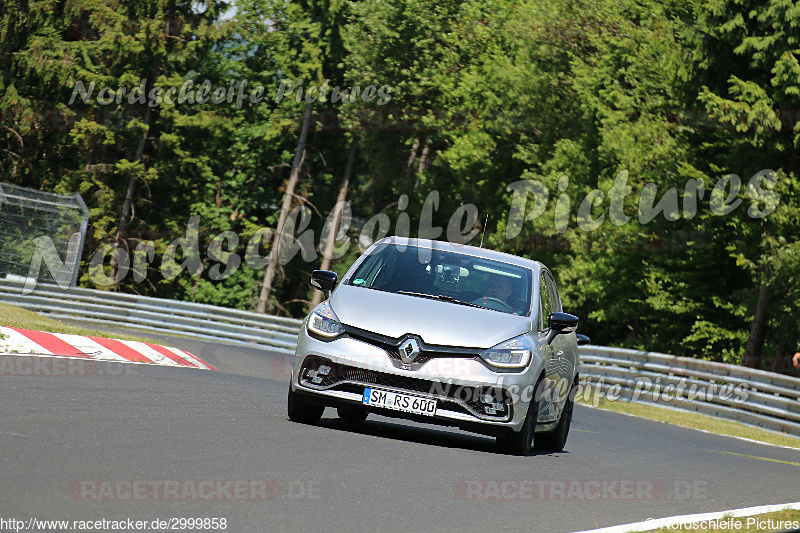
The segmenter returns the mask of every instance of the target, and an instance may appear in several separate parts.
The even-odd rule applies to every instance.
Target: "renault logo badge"
[[[407,364],[413,362],[420,353],[420,348],[418,343],[416,339],[410,338],[405,341],[401,344],[399,349],[400,355],[402,362]]]

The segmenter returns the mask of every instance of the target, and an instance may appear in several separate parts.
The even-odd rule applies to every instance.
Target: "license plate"
[[[423,415],[430,416],[435,416],[437,405],[437,400],[399,393],[369,388],[365,388],[362,400],[363,405],[380,407]]]

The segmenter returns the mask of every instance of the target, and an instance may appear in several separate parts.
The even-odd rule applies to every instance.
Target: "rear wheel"
[[[324,410],[324,406],[312,404],[308,403],[302,395],[292,390],[290,385],[288,396],[288,415],[289,419],[295,422],[310,424],[314,424],[320,420]]]
[[[511,431],[497,437],[497,442],[498,446],[501,450],[514,455],[528,456],[533,452],[534,446],[534,434],[538,415],[539,405],[539,401],[543,380],[541,377],[536,385],[521,431],[517,432]]]
[[[574,403],[574,390],[577,385],[577,380],[571,389],[562,411],[561,417],[558,424],[552,431],[545,433],[541,433],[536,436],[534,446],[538,449],[555,452],[559,452],[563,450],[565,446],[569,432],[573,413]]]
[[[346,406],[339,406],[337,409],[337,413],[340,418],[348,422],[355,423],[363,422],[367,418],[368,414],[366,410],[362,407],[357,405],[348,405]]]

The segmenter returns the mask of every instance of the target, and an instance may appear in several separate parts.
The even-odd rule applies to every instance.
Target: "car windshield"
[[[532,270],[498,261],[490,260],[461,253],[408,246],[387,245],[378,249],[364,260],[349,280],[349,285],[419,297],[437,299],[455,304],[480,307],[506,313],[527,316],[530,311]]]

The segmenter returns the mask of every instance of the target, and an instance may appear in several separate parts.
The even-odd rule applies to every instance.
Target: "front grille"
[[[431,360],[438,358],[454,358],[477,359],[482,350],[474,348],[433,345],[426,344],[419,337],[407,334],[399,338],[395,338],[379,334],[351,326],[345,325],[344,329],[347,336],[377,347],[385,351],[396,368],[415,371]],[[416,338],[421,350],[419,355],[410,363],[403,362],[400,353],[400,347],[407,338]]]
[[[315,357],[308,357],[300,371],[300,379],[304,385],[314,388],[330,390],[342,390],[363,394],[363,386],[353,389],[352,383],[395,389],[435,397],[445,403],[440,406],[449,410],[467,412],[482,419],[499,420],[510,420],[512,413],[512,399],[506,390],[498,387],[474,387],[454,385],[443,382],[396,375],[334,363],[326,359]],[[486,413],[486,405],[480,402],[483,395],[489,395],[494,402],[504,404],[504,411],[491,415]],[[321,367],[324,373],[320,372]]]

